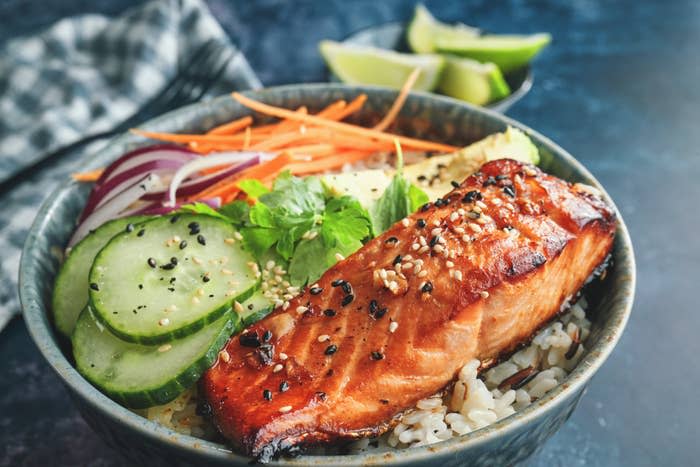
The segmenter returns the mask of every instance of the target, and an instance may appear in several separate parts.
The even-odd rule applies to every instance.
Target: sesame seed
[[[242,240],[243,238],[242,234],[239,232],[235,232],[233,235],[236,240]]]
[[[323,311],[324,315],[328,317],[332,317],[336,315],[336,311],[330,308]]]
[[[489,292],[487,291],[481,291],[480,294],[481,297],[484,298],[484,299],[489,297]]]
[[[411,247],[411,248],[413,251],[417,251],[420,247],[421,246],[417,243],[413,243]]]
[[[170,344],[163,344],[165,345],[161,345],[158,349],[158,352],[165,352],[169,351],[172,347],[172,345]]]
[[[398,328],[398,323],[394,321],[392,321],[389,326],[389,332],[394,333]]]
[[[459,214],[456,212],[452,212],[450,216],[450,221],[453,222],[457,220],[459,218]]]
[[[288,359],[288,355],[285,353],[280,353],[279,356],[280,360],[284,361]]]
[[[370,358],[373,360],[378,361],[383,359],[384,357],[384,356],[381,352],[377,351],[372,351],[370,355]]]
[[[268,389],[264,389],[263,392],[263,398],[268,401],[271,401],[273,397],[272,392]]]
[[[448,260],[446,263],[446,265],[448,268],[452,268],[454,267],[454,263],[453,262]]]
[[[220,359],[226,363],[228,363],[230,360],[230,356],[226,349],[224,349],[220,351],[219,354]]]
[[[281,392],[285,392],[289,389],[289,385],[287,381],[282,381],[279,386],[279,391]]]
[[[433,288],[433,286],[432,282],[428,281],[422,285],[421,290],[424,293],[428,293],[432,292]]]
[[[346,306],[351,303],[354,299],[354,295],[351,294],[344,296],[341,302],[341,306]]]
[[[199,298],[198,298],[195,296],[194,295],[191,299],[191,303],[194,305],[199,304],[200,302]]]
[[[418,252],[419,254],[423,254],[428,251],[429,251],[430,247],[426,245],[420,248]]]
[[[462,271],[458,270],[455,270],[454,273],[454,278],[459,281],[462,281]]]
[[[431,235],[435,237],[439,236],[442,231],[442,229],[438,227],[431,230]]]
[[[149,257],[147,261],[147,263],[151,268],[155,268],[157,264],[155,259],[151,257]]]
[[[279,410],[280,413],[287,413],[291,411],[292,410],[292,406],[287,405],[287,406],[280,407]]]
[[[282,370],[283,369],[283,365],[281,364],[276,364],[273,368],[273,373],[276,373]]]
[[[442,245],[435,245],[433,248],[434,251],[439,254],[444,252],[445,250],[444,246]]]
[[[477,201],[476,201],[475,205],[482,209],[486,209],[489,207],[483,201],[479,200]]]
[[[304,306],[299,306],[296,308],[296,312],[300,314],[304,313],[308,311],[308,307]]]
[[[338,261],[343,261],[345,258],[342,254],[338,253],[335,253],[335,259]]]
[[[405,263],[402,265],[402,269],[405,270],[407,270],[413,268],[413,263],[408,262],[410,263]]]
[[[427,270],[422,270],[418,275],[419,278],[423,278],[427,276],[428,272]]]
[[[319,341],[317,342],[325,342],[329,340],[330,340],[330,336],[326,334],[321,334],[323,335],[318,336],[317,340]]]
[[[337,347],[335,344],[331,344],[325,349],[324,354],[327,355],[332,355],[336,353],[337,351]]]
[[[401,222],[404,227],[408,227],[410,224],[409,220],[407,218],[403,218]]]
[[[462,241],[465,242],[470,242],[471,240],[470,236],[465,234],[465,235],[462,236]]]
[[[243,306],[240,302],[236,301],[234,301],[234,308],[236,312],[240,313],[244,312],[244,308]]]
[[[161,326],[167,326],[170,324],[170,320],[167,318],[163,318],[159,320],[158,323]]]
[[[455,233],[459,234],[463,234],[465,233],[465,229],[461,227],[455,227],[454,229]]]
[[[203,262],[200,258],[196,257],[193,256],[192,259],[193,263],[199,265],[203,264]]]
[[[317,295],[323,292],[323,289],[317,286],[315,287],[310,288],[310,294],[313,295]]]
[[[478,233],[482,232],[482,228],[478,225],[473,223],[469,223],[468,225],[471,230],[476,233]]]
[[[233,238],[225,238],[224,241],[225,244],[229,244],[230,245],[235,243],[235,239]]]
[[[424,228],[426,226],[426,222],[425,220],[421,218],[422,219],[418,219],[417,224],[418,227],[420,228]]]

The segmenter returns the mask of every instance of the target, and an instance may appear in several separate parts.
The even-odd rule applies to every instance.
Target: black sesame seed
[[[175,288],[174,287],[170,287],[167,289],[171,292],[174,292],[175,290]]]
[[[143,288],[143,284],[139,284],[138,287],[141,291]]]
[[[282,381],[279,386],[279,391],[281,392],[285,392],[289,389],[289,385],[287,381]]]
[[[178,220],[180,216],[178,215],[174,215],[170,218],[170,222],[174,224]]]
[[[251,347],[255,348],[260,347],[261,343],[256,331],[248,332],[240,335],[239,340],[241,345],[247,347]]]
[[[328,317],[332,317],[336,315],[336,311],[330,308],[323,311],[324,315]]]
[[[489,176],[483,183],[482,185],[483,187],[487,187],[492,185],[496,185],[497,184],[496,180],[493,176]]]
[[[418,227],[420,228],[424,228],[426,226],[426,222],[425,220],[421,218],[422,219],[418,219],[417,224]]]
[[[341,302],[341,306],[346,306],[351,303],[354,299],[354,295],[350,294],[345,296],[344,296]]]
[[[385,240],[385,243],[396,243],[398,242],[398,238],[394,236],[392,236]]]
[[[337,351],[337,346],[334,344],[330,344],[332,345],[327,346],[323,353],[326,355],[332,355],[336,353]]]
[[[369,309],[370,313],[374,315],[378,310],[379,309],[377,300],[372,299],[369,304]]]
[[[327,397],[326,393],[321,391],[318,391],[315,393],[317,397],[323,401],[325,401]]]
[[[429,240],[429,245],[431,248],[435,246],[439,241],[440,237],[441,236],[437,235],[433,237],[432,237],[430,241]]]
[[[141,229],[137,234],[138,237],[142,237],[145,233],[145,229]]]
[[[373,315],[375,319],[380,319],[387,313],[388,309],[386,308],[382,308],[378,310],[373,314]]]
[[[264,391],[263,389],[263,398],[268,401],[271,401],[273,396],[271,391],[269,389],[265,389]]]
[[[177,265],[172,263],[168,263],[159,267],[162,269],[165,270],[173,270],[176,266]]]
[[[147,263],[151,268],[155,268],[157,264],[155,259],[151,257],[149,259],[148,257]]]
[[[271,339],[273,335],[271,331],[270,330],[266,330],[262,336],[263,342],[269,342]]]
[[[389,403],[389,400],[383,399],[378,400],[383,404],[386,405]]]
[[[94,283],[90,283],[89,285],[91,289],[95,291],[99,291],[99,287],[98,284]]]
[[[340,286],[346,282],[342,279],[337,279],[333,281],[332,281],[331,285],[334,287],[336,287]]]
[[[209,276],[207,275],[203,275],[202,280],[206,283],[210,281],[211,280]]]
[[[427,202],[429,203],[426,203],[420,208],[421,212],[425,212],[431,207],[431,203]]]
[[[461,185],[456,181],[455,182],[454,180],[450,182],[452,186],[452,187],[457,188]]]
[[[253,310],[254,309],[254,305],[251,303],[247,305],[247,309],[249,310]]]
[[[206,240],[204,236],[200,234],[200,235],[197,236],[197,242],[202,245],[206,245]]]
[[[309,291],[311,295],[317,295],[323,292],[323,288],[319,287],[311,287]]]
[[[469,203],[473,202],[477,200],[481,200],[482,196],[480,192],[475,190],[470,190],[472,191],[467,192],[463,198],[462,197],[462,202]]]
[[[515,198],[516,194],[514,187],[511,185],[508,185],[504,186],[502,190],[503,190],[504,194],[512,198]]]
[[[345,294],[349,295],[353,294],[353,290],[351,284],[347,281],[340,285]]]
[[[193,229],[199,229],[200,225],[197,222],[193,221],[188,224],[187,227],[192,230]]]
[[[419,181],[423,181],[427,180],[427,177],[424,175],[422,174],[417,177],[418,182]]]
[[[188,243],[187,242],[186,240],[182,240],[179,245],[179,249],[182,250],[186,248]]]
[[[176,265],[178,264],[178,259],[175,257],[171,257],[170,262],[171,264]]]
[[[126,232],[129,233],[133,231],[134,229],[134,224],[132,223],[128,223],[126,227]]]
[[[494,178],[498,181],[504,180],[509,178],[508,176],[503,174],[500,174],[498,175]]]
[[[376,361],[381,360],[385,357],[384,356],[381,352],[377,351],[372,351],[371,354],[371,359]]]
[[[434,203],[437,208],[444,206],[446,204],[444,200],[442,198],[438,198]]]
[[[402,256],[400,255],[398,255],[393,259],[392,264],[394,266],[398,264],[402,261]]]
[[[420,290],[424,293],[428,293],[432,292],[433,288],[433,286],[432,282],[428,281],[427,281]]]

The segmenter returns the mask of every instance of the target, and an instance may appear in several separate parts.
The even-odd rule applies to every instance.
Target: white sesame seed
[[[228,352],[224,349],[219,352],[219,356],[223,362],[228,363],[230,360],[230,356]]]
[[[241,313],[244,311],[244,307],[243,306],[240,302],[236,301],[234,301],[234,308],[236,312]]]
[[[271,270],[276,266],[275,261],[271,260],[268,260],[265,266],[266,271],[267,270]]]
[[[483,201],[479,200],[478,200],[475,202],[476,206],[480,207],[482,209],[486,209],[489,207]]]
[[[455,227],[454,229],[455,233],[460,234],[464,234],[465,232],[464,228],[460,227]]]
[[[325,342],[329,340],[330,338],[330,336],[326,334],[321,334],[323,335],[319,335],[317,339],[319,343],[320,342]]]
[[[438,244],[433,247],[433,249],[437,254],[444,252],[444,246],[440,244]]]
[[[423,246],[427,245],[427,241],[425,237],[424,236],[420,236],[419,239],[420,244]]]
[[[454,278],[459,281],[462,281],[462,271],[458,270],[455,270],[454,273]]]
[[[454,263],[452,261],[448,261],[447,260],[446,265],[448,268],[452,268],[454,267]]]
[[[409,261],[413,260],[413,256],[410,254],[406,254],[408,255],[403,256],[402,261]]]
[[[225,244],[231,245],[235,243],[235,239],[233,238],[225,238],[224,241]]]
[[[276,299],[275,299],[273,303],[275,307],[279,307],[283,305],[284,301],[278,298]]]
[[[173,312],[177,310],[177,306],[173,304],[164,309],[167,312]]]
[[[289,301],[285,301],[282,305],[282,309],[285,310],[287,310],[288,309],[290,305]]]
[[[200,303],[199,297],[198,299],[196,296],[193,296],[191,299],[191,303],[195,305]]]
[[[308,307],[304,306],[299,306],[296,308],[296,312],[300,314],[302,314],[308,311]]]
[[[279,412],[283,413],[287,413],[291,411],[292,410],[292,406],[287,405],[279,408]]]
[[[273,368],[273,373],[276,373],[282,370],[283,369],[283,365],[281,364],[276,364]]]
[[[158,323],[161,326],[167,326],[170,324],[170,320],[167,318],[163,318],[159,320]]]
[[[423,254],[429,251],[430,247],[427,245],[423,245],[418,252],[419,254]]]
[[[318,235],[318,231],[309,231],[308,238],[308,240],[312,240],[316,238]]]
[[[405,270],[407,270],[413,268],[413,263],[408,262],[410,263],[405,263],[402,265],[402,269]]]
[[[286,353],[280,353],[279,356],[280,360],[284,361],[287,360],[288,357]]]
[[[484,299],[489,297],[489,292],[487,291],[481,291],[480,294],[481,297],[484,298]]]
[[[466,213],[466,212],[463,208],[459,208],[457,211],[457,212],[460,216],[464,216]]]
[[[423,278],[427,276],[428,272],[427,270],[422,270],[418,275],[418,277]]]
[[[482,228],[478,225],[473,223],[469,223],[468,225],[471,230],[476,233],[478,233],[482,232]]]
[[[439,237],[437,241],[438,241],[439,244],[445,245],[446,243],[446,239],[443,237]]]
[[[192,259],[193,263],[199,265],[203,264],[203,261],[197,257],[194,257],[193,255]]]
[[[161,345],[158,349],[158,352],[165,352],[169,351],[172,347],[172,345],[170,344],[163,344],[165,345]]]
[[[335,259],[338,261],[343,261],[345,258],[342,254],[338,253],[335,253]]]
[[[448,269],[448,273],[450,278],[453,278],[454,276],[454,269]]]
[[[483,225],[487,223],[487,222],[491,219],[484,216],[481,217],[477,219],[476,220],[477,223]]]
[[[387,271],[385,269],[381,269],[380,268],[379,273],[380,278],[384,280],[387,279]]]
[[[223,268],[222,270],[221,268],[221,273],[225,275],[233,275],[233,273],[232,271],[225,268]]]
[[[438,226],[440,225],[440,221],[438,219],[434,219],[432,223],[434,226]]]
[[[421,246],[417,243],[413,243],[411,247],[412,250],[415,251],[419,249],[420,247]]]
[[[493,198],[492,200],[491,198],[491,203],[497,206],[500,206],[502,204],[502,200],[499,198]]]
[[[440,235],[442,233],[442,229],[438,227],[431,230],[431,235],[434,236]]]
[[[458,213],[456,212],[452,212],[452,214],[450,216],[450,221],[452,222],[456,221],[459,217]]]
[[[228,290],[225,294],[226,297],[231,297],[236,295],[238,293],[234,290]]]
[[[401,222],[404,227],[408,227],[409,225],[410,224],[408,219],[407,218],[403,218]]]
[[[467,236],[466,234],[462,236],[462,241],[465,242],[470,242],[471,240],[471,239],[468,234]]]
[[[393,333],[397,330],[398,326],[398,323],[393,321],[389,324],[389,332]]]
[[[243,238],[242,234],[239,232],[235,232],[234,234],[234,238],[237,240],[242,240]]]
[[[418,288],[421,289],[425,286],[426,282],[427,281],[423,281],[419,284]]]

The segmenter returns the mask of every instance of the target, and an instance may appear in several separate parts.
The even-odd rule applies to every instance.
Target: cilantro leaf
[[[185,212],[199,214],[203,214],[222,219],[229,221],[231,220],[228,217],[215,210],[215,209],[204,203],[199,202],[195,202],[190,204],[186,204],[180,207],[179,212]]]
[[[254,200],[265,194],[270,192],[270,190],[262,184],[259,180],[255,179],[246,179],[238,182],[238,186],[241,190],[245,192],[248,197]]]
[[[240,227],[249,221],[249,215],[250,207],[246,201],[237,200],[224,205],[219,209],[219,213],[227,218],[237,226]]]

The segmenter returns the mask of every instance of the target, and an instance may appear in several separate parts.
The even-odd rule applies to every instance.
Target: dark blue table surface
[[[697,430],[700,372],[698,367],[700,319],[693,290],[699,278],[700,250],[697,210],[700,169],[700,62],[700,2],[692,0],[646,2],[630,1],[605,2],[597,0],[527,2],[520,0],[427,3],[440,18],[463,21],[495,32],[552,32],[554,43],[535,63],[536,87],[508,114],[555,140],[582,161],[604,184],[617,203],[630,228],[637,253],[639,279],[635,309],[627,329],[615,352],[595,377],[573,418],[528,463],[534,466],[617,466],[698,465],[700,452]],[[60,383],[34,347],[20,318],[0,334],[0,465],[115,466],[124,465],[118,454],[106,447],[77,414]],[[325,73],[315,45],[322,38],[340,38],[361,27],[410,17],[413,1],[353,1],[331,0],[311,2],[209,0],[210,6],[229,34],[239,43],[265,85],[322,80]],[[36,31],[62,17],[84,12],[119,13],[134,0],[68,0],[49,2],[38,0],[0,0],[0,41]]]

